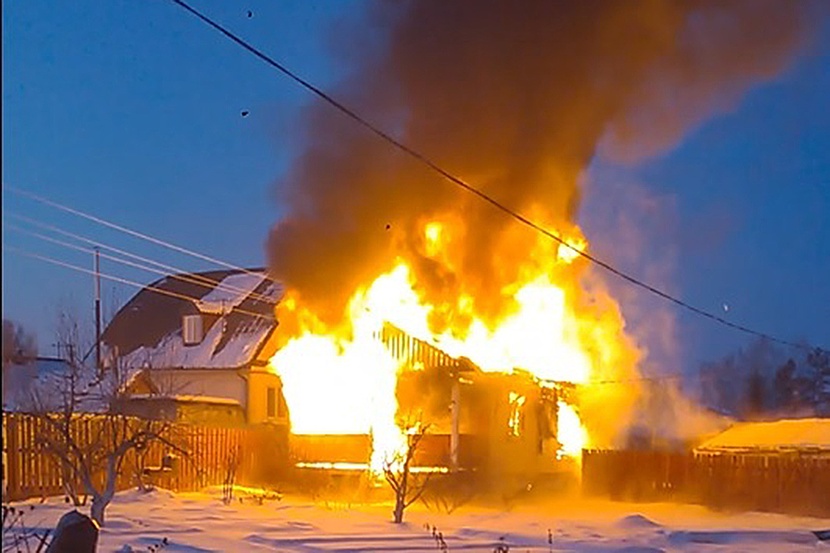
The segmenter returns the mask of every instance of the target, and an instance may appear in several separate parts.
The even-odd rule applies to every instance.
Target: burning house
[[[529,476],[554,472],[565,467],[556,462],[580,452],[581,443],[564,444],[557,439],[559,433],[580,432],[579,423],[572,406],[576,388],[570,383],[540,381],[527,372],[486,373],[466,358],[454,358],[429,343],[412,337],[387,322],[374,336],[399,364],[394,392],[397,404],[395,424],[403,430],[417,424],[430,427],[415,458],[416,468],[451,472],[475,470],[492,476],[521,475]],[[373,454],[375,448],[389,447],[381,442],[373,443],[373,431],[355,434],[302,433],[296,428],[291,437],[294,458],[300,468],[351,470],[377,469],[380,457]]]

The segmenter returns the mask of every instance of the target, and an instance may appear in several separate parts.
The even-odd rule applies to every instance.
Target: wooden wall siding
[[[206,486],[223,484],[232,452],[239,452],[235,483],[248,483],[255,457],[252,453],[252,430],[243,428],[202,427],[175,423],[171,429],[169,438],[189,454],[184,455],[157,441],[144,452],[130,451],[125,458],[117,480],[117,490],[123,490],[136,486],[138,482],[137,474],[141,467],[161,467],[163,455],[171,453],[178,457],[175,470],[157,472],[150,481],[164,488],[180,491],[196,491]],[[3,485],[3,501],[10,501],[64,494],[64,480],[60,466],[53,457],[42,451],[37,441],[38,433],[45,430],[44,421],[30,415],[3,413],[4,452]],[[83,444],[87,444],[104,422],[103,416],[84,416],[75,422],[73,432]],[[103,483],[104,473],[95,474],[96,483]],[[84,488],[76,482],[77,489],[82,492]]]
[[[818,516],[830,516],[830,455],[800,455],[794,452],[788,453],[758,455],[743,453],[708,454],[621,450],[585,450],[583,454],[582,476],[584,493],[591,495],[598,495],[620,500],[651,501],[675,500],[697,503],[719,509],[756,510]]]

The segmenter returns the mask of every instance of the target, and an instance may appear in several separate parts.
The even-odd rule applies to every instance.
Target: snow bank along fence
[[[117,490],[127,489],[138,485],[138,474],[144,472],[147,476],[144,481],[169,489],[181,491],[198,490],[205,486],[220,485],[226,481],[229,471],[233,472],[233,482],[239,484],[250,483],[252,475],[258,470],[254,448],[260,451],[263,443],[261,431],[246,427],[229,428],[200,426],[172,423],[166,436],[176,447],[154,441],[141,452],[131,450],[125,458],[117,480]],[[59,495],[65,494],[64,479],[61,468],[56,459],[43,450],[38,437],[47,431],[46,422],[33,415],[3,413],[3,501]],[[105,427],[105,415],[87,415],[74,421],[72,431],[80,447],[86,447]],[[98,482],[103,482],[103,471],[94,475]],[[75,481],[73,486],[83,495],[83,487]],[[107,438],[107,430],[102,435]]]
[[[712,508],[757,510],[819,516],[830,516],[830,456],[801,455],[792,453],[754,455],[738,453],[711,454],[624,450],[584,450],[583,455],[582,474],[583,490],[586,494],[603,496],[618,500],[637,501],[679,501],[703,504]]]

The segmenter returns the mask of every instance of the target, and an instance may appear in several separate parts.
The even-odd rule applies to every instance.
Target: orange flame
[[[577,310],[578,280],[572,276],[558,280],[588,245],[577,229],[552,251],[550,242],[540,242],[518,272],[520,280],[502,288],[503,301],[512,303],[513,309],[496,320],[484,320],[475,313],[473,296],[460,292],[452,305],[431,305],[420,296],[414,273],[406,260],[399,258],[391,270],[355,292],[350,301],[345,324],[341,329],[327,329],[312,314],[299,307],[295,295],[284,301],[280,312],[295,321],[294,337],[271,358],[272,368],[283,378],[283,389],[289,408],[293,432],[301,434],[371,434],[373,446],[372,469],[379,470],[405,443],[404,432],[395,425],[396,405],[395,390],[400,365],[375,337],[386,321],[414,337],[433,344],[453,357],[467,357],[485,371],[511,372],[515,369],[527,370],[540,380],[585,383],[601,372],[604,376],[626,346],[617,342],[623,327],[621,318]],[[562,446],[560,455],[577,456],[590,439],[574,407],[559,401],[558,439]],[[453,232],[459,231],[447,221],[428,221],[422,227],[423,255],[450,265]],[[469,324],[464,328],[446,328],[435,332],[430,323],[440,308],[442,313],[451,312]]]

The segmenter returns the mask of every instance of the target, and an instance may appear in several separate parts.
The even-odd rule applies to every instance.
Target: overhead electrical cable
[[[253,275],[259,274],[252,271],[174,244],[106,220],[30,192],[4,183],[3,187],[12,192],[65,212],[72,214],[113,229],[178,252],[231,269]]]
[[[166,270],[161,271],[144,266],[119,260],[119,258],[100,254],[104,257],[127,264],[174,279],[200,285],[206,288],[215,289],[238,293],[248,293],[248,290],[195,273],[136,254],[121,249],[60,228],[54,225],[44,223],[35,219],[11,212],[6,212],[4,215],[73,239],[105,249],[155,266]],[[51,242],[60,243],[68,247],[76,247],[16,226],[17,231],[32,235]],[[249,296],[259,301],[276,305],[279,301],[266,295],[251,292]],[[3,222],[11,228],[16,227],[5,222]],[[94,254],[94,250],[87,250],[83,250]],[[171,274],[167,271],[172,271],[179,274]]]
[[[591,262],[622,279],[684,309],[736,330],[794,348],[803,349],[814,349],[808,346],[773,336],[727,320],[720,316],[695,306],[622,271],[595,256],[573,246],[556,234],[469,184],[440,166],[425,155],[397,139],[363,117],[310,82],[306,80],[226,28],[200,12],[182,0],[170,0],[224,36],[318,97],[355,122],[422,164],[445,179],[472,194],[526,226],[550,238]]]
[[[258,294],[249,293],[248,290],[235,287],[228,287],[222,286],[220,282],[214,281],[213,284],[200,279],[194,278],[195,274],[169,274],[168,272],[126,259],[101,252],[97,252],[103,258],[110,260],[169,278],[187,283],[194,284],[210,289],[216,289],[238,294],[243,293],[250,297],[256,298],[256,296],[265,297]],[[4,222],[5,226],[17,232],[35,237],[45,241],[78,251],[90,254],[95,254],[96,250],[70,243],[58,239],[27,230],[12,224]],[[267,298],[267,303],[276,304],[275,300],[271,298]]]
[[[134,281],[106,273],[96,271],[68,263],[63,261],[5,244],[3,244],[3,250],[30,258],[36,259],[69,269],[92,275],[98,275],[102,278],[135,287],[152,292],[196,303],[201,299],[150,285],[144,285]],[[236,307],[232,307],[231,311],[237,313],[271,321],[273,317],[250,311]]]

